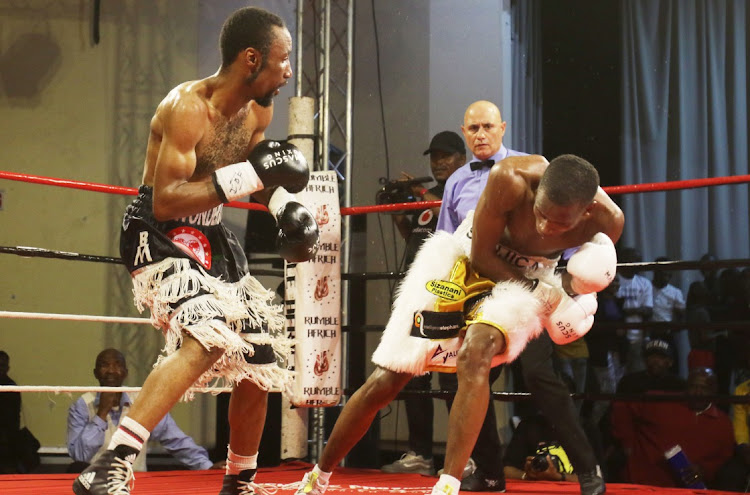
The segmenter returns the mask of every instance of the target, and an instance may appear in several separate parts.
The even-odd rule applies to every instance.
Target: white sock
[[[316,464],[313,469],[313,473],[318,475],[318,479],[322,481],[323,484],[328,484],[332,472],[328,472],[322,471],[318,465]]]
[[[150,432],[144,427],[135,421],[128,417],[124,417],[115,433],[113,435],[107,448],[111,450],[120,445],[127,445],[134,448],[140,452],[150,436]]]
[[[458,495],[460,488],[460,481],[452,476],[446,474],[442,474],[439,479],[436,485],[433,487],[432,494],[444,495]]]
[[[238,475],[241,471],[251,469],[256,469],[257,467],[258,452],[251,456],[244,456],[234,453],[229,446],[228,451],[226,467],[226,475]]]

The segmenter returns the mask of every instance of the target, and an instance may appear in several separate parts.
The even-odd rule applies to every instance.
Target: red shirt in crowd
[[[720,467],[732,457],[735,445],[732,425],[728,416],[713,405],[702,411],[691,410],[687,404],[675,402],[613,402],[612,419],[613,434],[622,442],[623,446],[629,454],[626,469],[626,477],[631,483],[670,487],[680,486],[664,456],[664,452],[679,444],[689,460],[698,467],[707,483],[711,483]]]

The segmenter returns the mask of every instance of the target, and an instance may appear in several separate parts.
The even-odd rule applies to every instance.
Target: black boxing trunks
[[[137,196],[127,208],[123,218],[120,243],[121,256],[132,277],[135,304],[139,311],[150,308],[152,325],[163,330],[166,341],[164,352],[157,363],[178,349],[186,332],[208,349],[218,347],[224,350],[223,356],[197,381],[196,386],[204,387],[217,378],[224,383],[214,383],[216,387],[249,379],[265,390],[287,388],[291,380],[291,373],[277,365],[277,357],[283,361],[288,358],[291,343],[283,334],[284,318],[281,306],[272,304],[274,295],[249,274],[247,259],[235,235],[222,224],[222,206],[192,216],[161,222],[153,218],[153,188],[142,185]]]

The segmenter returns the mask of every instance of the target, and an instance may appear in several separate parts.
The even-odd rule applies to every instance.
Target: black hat
[[[645,347],[644,354],[646,356],[657,353],[665,356],[670,358],[674,358],[672,348],[668,342],[660,339],[655,339],[647,343]]]
[[[465,154],[466,152],[464,143],[461,137],[456,133],[452,131],[443,131],[436,134],[432,139],[429,148],[422,154],[426,155],[433,151],[443,151],[451,153],[456,153]]]

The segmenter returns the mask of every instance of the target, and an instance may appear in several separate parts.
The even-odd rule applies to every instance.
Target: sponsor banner
[[[339,403],[341,392],[341,275],[340,271],[341,223],[337,179],[335,171],[312,172],[306,188],[295,196],[314,214],[320,230],[319,249],[314,259],[308,262],[286,265],[286,302],[288,335],[296,342],[291,368],[295,370],[296,374],[291,401],[295,406],[304,407],[333,406]]]

